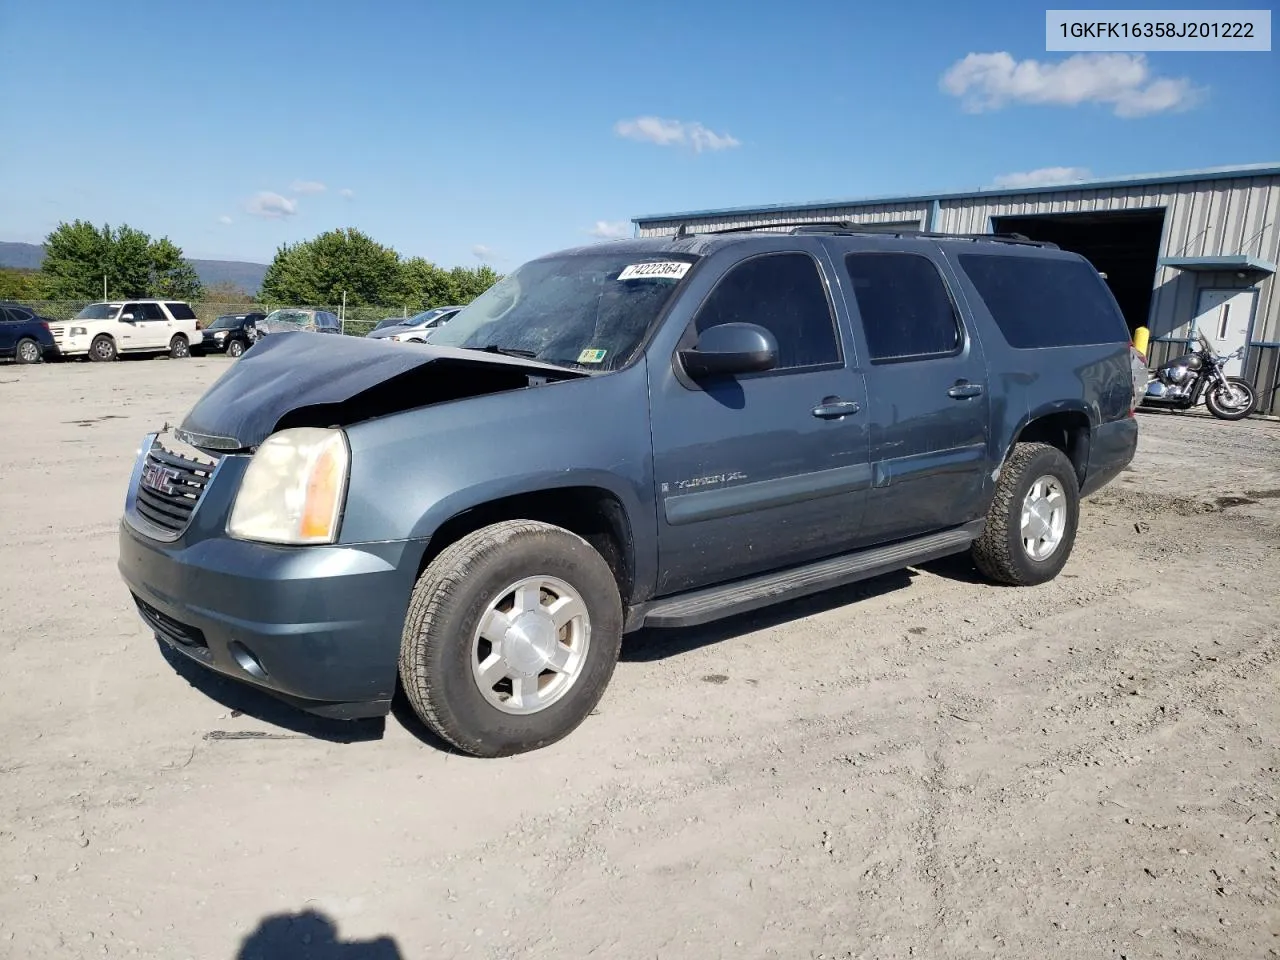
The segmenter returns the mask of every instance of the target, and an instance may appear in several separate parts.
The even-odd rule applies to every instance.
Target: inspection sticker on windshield
[[[577,363],[592,364],[603,362],[608,350],[601,349],[585,349],[579,353]]]
[[[628,265],[622,270],[617,279],[621,281],[633,279],[640,279],[655,278],[680,280],[692,266],[690,262],[669,261],[667,262],[650,262]]]

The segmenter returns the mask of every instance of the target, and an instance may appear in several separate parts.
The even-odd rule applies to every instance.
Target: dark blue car
[[[58,356],[58,350],[47,320],[28,308],[14,303],[0,303],[0,358],[13,358],[17,363],[28,364],[54,359]]]

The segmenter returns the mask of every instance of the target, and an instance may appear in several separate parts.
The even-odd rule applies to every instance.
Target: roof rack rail
[[[863,224],[847,221],[784,221],[780,222],[722,228],[701,231],[692,229],[686,224],[681,223],[673,238],[680,239],[698,234],[715,235],[786,229],[792,234],[811,233],[857,236],[887,236],[980,241],[1019,244],[1058,249],[1055,242],[1034,240],[1020,233],[949,233],[933,231],[902,229],[884,229],[873,223]]]

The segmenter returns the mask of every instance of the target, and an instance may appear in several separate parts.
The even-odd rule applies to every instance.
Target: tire
[[[437,735],[466,754],[492,759],[535,750],[559,741],[578,727],[598,704],[612,676],[619,653],[624,618],[617,583],[605,559],[580,536],[543,522],[516,520],[489,525],[448,546],[424,571],[413,590],[403,631],[399,667],[401,681],[416,715]],[[518,636],[521,646],[511,639],[512,627],[498,634],[505,598],[522,601],[508,589],[526,579],[554,583],[562,597],[576,592],[585,620],[579,615],[559,635],[543,605],[543,591],[526,590],[528,624]],[[562,673],[545,666],[533,644],[569,657]],[[480,636],[481,622],[492,616],[498,622],[488,631],[502,637],[496,645]],[[487,660],[496,679],[485,691],[476,673]],[[512,677],[513,672],[527,675],[523,682]],[[505,656],[499,652],[504,639],[508,647]]]
[[[88,354],[89,360],[93,362],[108,362],[115,361],[118,357],[117,347],[114,341],[109,335],[101,334],[92,341]]]
[[[1217,400],[1218,393],[1223,389],[1221,385],[1211,388],[1205,395],[1206,406],[1211,414],[1218,419],[1229,421],[1237,421],[1247,418],[1253,411],[1256,405],[1256,395],[1252,385],[1246,379],[1235,377],[1227,378],[1229,385],[1245,392],[1248,402],[1241,407],[1225,406]]]
[[[191,355],[190,345],[186,336],[182,334],[177,334],[171,339],[168,350],[168,353],[171,358],[178,359],[189,358]]]
[[[228,343],[226,350],[227,355],[232,358],[239,358],[245,351],[245,345],[243,340],[235,338]]]
[[[30,338],[23,338],[18,341],[14,354],[16,362],[20,364],[29,364],[40,363],[43,358],[43,351],[38,342]]]
[[[971,554],[978,569],[988,578],[998,583],[1017,586],[1037,585],[1055,578],[1065,565],[1073,547],[1079,517],[1079,488],[1074,466],[1062,451],[1045,443],[1020,443],[1015,445],[1000,474],[982,536],[972,545]],[[1032,489],[1045,490],[1043,485],[1056,490],[1061,500],[1061,518],[1052,507],[1048,518],[1030,517],[1033,533],[1044,531],[1047,537],[1039,542],[1042,548],[1049,548],[1050,534],[1056,532],[1056,544],[1038,556],[1032,553],[1024,541],[1023,513]]]

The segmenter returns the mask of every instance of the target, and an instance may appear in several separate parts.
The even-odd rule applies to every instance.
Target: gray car
[[[292,332],[312,332],[326,334],[341,334],[342,326],[340,319],[331,312],[317,309],[301,308],[282,308],[271,312],[263,319],[256,321],[254,325],[256,333],[260,337],[275,333]]]
[[[266,337],[203,395],[178,428],[147,435],[131,476],[119,536],[119,568],[143,619],[164,642],[199,663],[322,715],[351,718],[386,714],[399,682],[424,723],[460,750],[489,758],[540,748],[569,734],[593,712],[614,672],[623,633],[643,627],[687,627],[952,554],[966,553],[989,580],[1022,587],[1054,579],[1071,556],[1082,497],[1111,482],[1133,458],[1138,435],[1130,333],[1111,293],[1087,260],[1049,245],[990,237],[865,234],[848,225],[807,226],[786,234],[767,230],[629,240],[560,252],[528,262],[490,288],[418,350],[388,350],[363,338]]]

